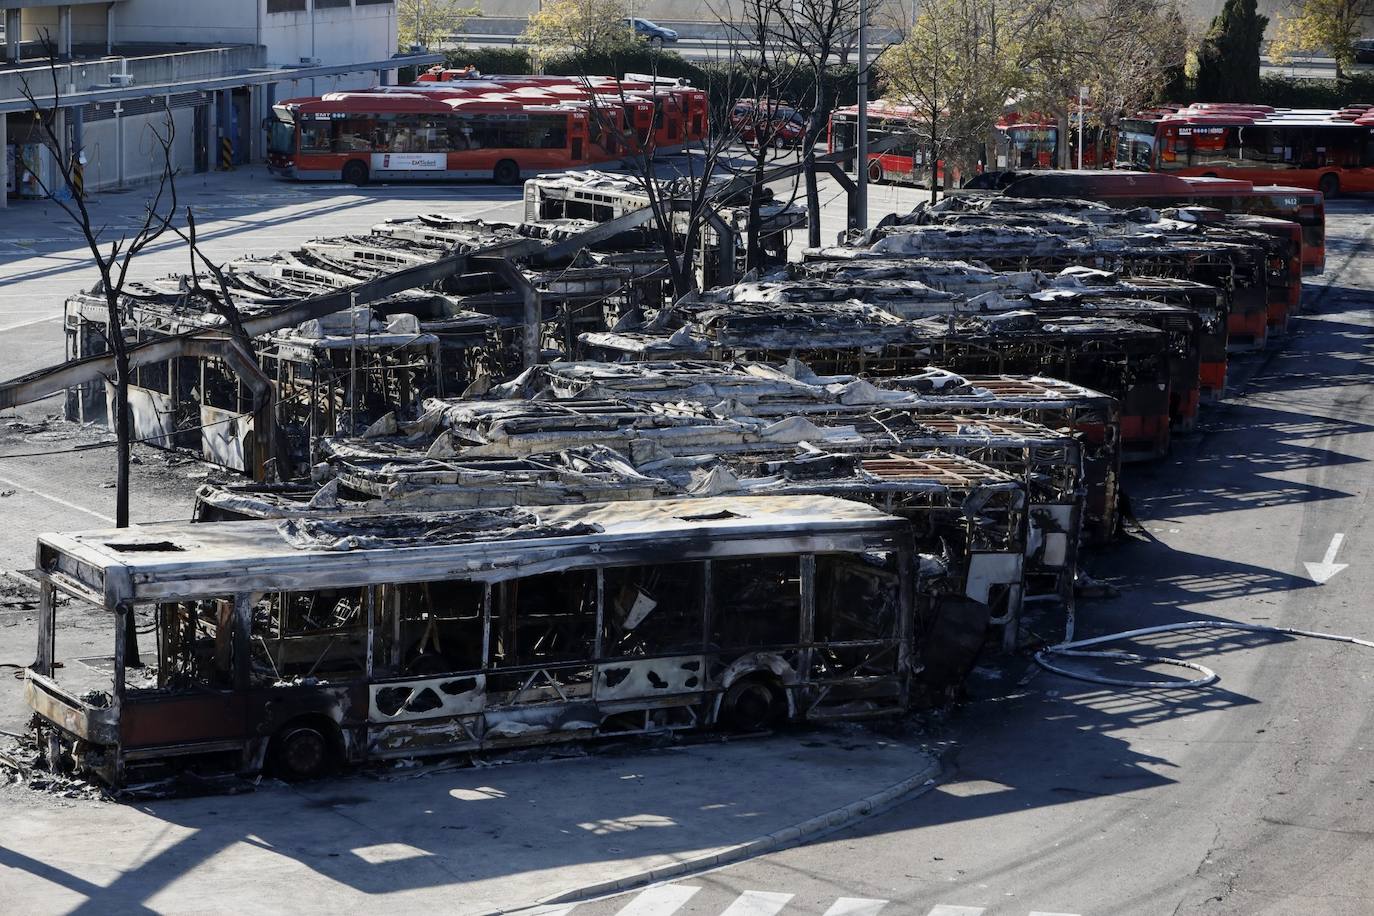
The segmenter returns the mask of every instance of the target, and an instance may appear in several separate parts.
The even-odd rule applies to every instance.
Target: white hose
[[[1038,651],[1034,657],[1037,664],[1046,670],[1074,679],[1111,686],[1176,689],[1203,687],[1216,681],[1219,677],[1214,671],[1198,663],[1162,656],[1150,656],[1114,651],[1081,651],[1087,647],[1115,641],[1167,632],[1207,629],[1226,629],[1320,639],[1374,648],[1374,642],[1348,636],[1283,627],[1226,621],[1210,621],[1198,620],[1142,628],[1080,640],[1063,642]],[[1141,681],[1118,679],[1058,667],[1047,660],[1048,656],[1103,658],[1118,661],[1132,661],[1181,667],[1201,672],[1202,676],[1188,681]]]

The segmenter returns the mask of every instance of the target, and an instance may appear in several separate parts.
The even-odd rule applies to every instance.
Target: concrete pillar
[[[17,8],[6,8],[5,13],[6,35],[6,59],[11,63],[17,63],[20,58],[20,46],[22,34],[22,25],[21,10]]]
[[[8,206],[7,199],[9,194],[4,190],[9,179],[7,159],[5,153],[8,142],[7,129],[8,115],[0,112],[0,210]]]
[[[58,54],[60,59],[71,60],[73,53],[72,5],[63,5],[58,7]]]
[[[108,2],[106,12],[106,55],[112,55],[114,46],[115,18],[116,2]]]

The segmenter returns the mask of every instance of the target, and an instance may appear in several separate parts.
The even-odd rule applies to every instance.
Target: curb
[[[533,906],[565,904],[622,892],[639,886],[678,878],[777,850],[823,833],[841,829],[927,791],[934,786],[941,770],[939,762],[932,758],[930,764],[919,772],[901,781],[844,806],[719,851],[676,862],[631,875],[594,884],[538,900]]]

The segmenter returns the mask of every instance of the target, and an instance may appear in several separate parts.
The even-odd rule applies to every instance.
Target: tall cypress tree
[[[1213,19],[1198,52],[1197,96],[1202,101],[1256,101],[1259,91],[1260,48],[1269,17],[1257,14],[1257,0],[1226,0],[1220,15]]]

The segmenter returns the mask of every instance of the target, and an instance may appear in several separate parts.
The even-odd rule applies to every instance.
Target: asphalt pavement
[[[548,912],[658,916],[670,914],[989,914],[1366,914],[1374,910],[1374,655],[1355,646],[1270,635],[1201,631],[1123,643],[1120,647],[1197,659],[1220,672],[1219,684],[1193,691],[1111,688],[1036,672],[1023,660],[972,684],[973,699],[950,717],[944,779],[932,791],[834,835],[668,884]],[[434,812],[494,784],[471,770],[403,782],[410,796],[355,778],[332,786],[155,806],[39,806],[0,796],[0,909],[17,912],[296,911],[287,894],[323,911],[382,905],[396,913],[488,902],[504,910],[546,899],[553,889],[548,862],[585,869],[559,876],[560,888],[614,872],[631,847],[606,839],[563,853],[561,829],[585,841],[600,808],[609,810],[606,836],[642,815],[693,818],[718,801],[697,788],[624,802],[598,781],[643,772],[653,760],[592,758],[573,767],[532,765],[531,789],[575,810],[523,837],[505,821],[522,789],[508,789],[489,826],[503,836],[498,856],[482,831],[441,833]],[[1091,572],[1120,586],[1121,597],[1080,606],[1080,636],[1197,618],[1243,621],[1374,637],[1370,614],[1371,362],[1374,357],[1374,200],[1340,200],[1328,205],[1328,271],[1306,286],[1311,313],[1295,321],[1291,337],[1235,362],[1230,399],[1206,412],[1198,434],[1178,439],[1168,460],[1129,469],[1124,482],[1140,527],[1125,543],[1089,558]],[[388,216],[435,210],[518,219],[518,191],[475,185],[352,188],[282,184],[250,172],[186,183],[215,256],[268,251],[321,235],[362,230]],[[39,529],[89,527],[111,513],[110,458],[101,451],[72,452],[70,433],[42,421],[59,407],[51,400],[0,419],[0,544],[0,569],[24,568]],[[12,208],[0,228],[0,374],[11,376],[61,359],[61,299],[92,275],[47,204]],[[890,783],[878,778],[859,785],[788,781],[792,773],[702,760],[683,778],[725,787],[752,806],[740,822],[779,816],[778,806],[739,788],[789,793],[819,811]],[[183,517],[202,468],[139,451],[135,518]],[[30,620],[7,616],[0,632],[0,662],[26,662],[35,643]],[[688,842],[668,844],[668,857],[725,846],[708,816]],[[183,268],[185,252],[171,243],[149,254],[139,270],[153,276]],[[910,206],[921,192],[880,189],[872,213]],[[136,194],[101,199],[112,224],[137,211]],[[843,224],[842,202],[825,192],[827,236]],[[624,843],[670,835],[634,820]],[[1307,566],[1347,564],[1320,585]],[[17,683],[4,680],[4,709],[14,710]],[[806,737],[774,738],[799,755]],[[474,868],[493,882],[475,886]]]
[[[828,913],[838,899],[870,901],[843,912],[961,916],[1044,913],[1138,916],[1193,914],[1368,916],[1374,902],[1374,650],[1315,640],[1214,630],[1141,639],[1108,647],[1198,660],[1220,673],[1219,683],[1197,691],[1111,688],[1030,671],[956,713],[946,778],[934,791],[833,837],[676,883],[680,906],[654,908],[635,894],[583,905],[574,916],[611,914]],[[1231,398],[1205,414],[1201,432],[1178,440],[1168,460],[1127,470],[1125,486],[1142,527],[1129,541],[1089,559],[1093,573],[1119,585],[1121,598],[1080,604],[1081,637],[1191,619],[1243,621],[1373,638],[1370,497],[1374,451],[1374,223],[1369,200],[1328,204],[1328,271],[1304,290],[1314,312],[1296,321],[1290,338],[1234,364]],[[790,895],[782,910],[726,910],[750,893]],[[1322,562],[1338,534],[1343,536],[1333,562],[1347,566],[1319,585],[1305,564]],[[1141,676],[1135,665],[1115,676]]]

